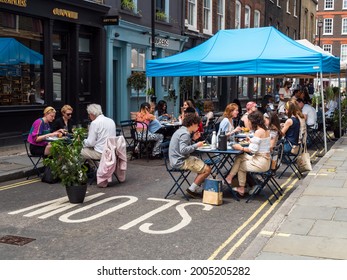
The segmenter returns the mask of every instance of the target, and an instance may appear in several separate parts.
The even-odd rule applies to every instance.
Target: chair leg
[[[30,156],[29,158],[33,165],[33,168],[32,170],[33,172],[34,170],[38,177],[41,177],[41,173],[39,169],[38,170],[38,165],[42,158],[43,157],[39,157],[39,159],[35,162]],[[26,179],[27,181],[31,175],[29,174]]]

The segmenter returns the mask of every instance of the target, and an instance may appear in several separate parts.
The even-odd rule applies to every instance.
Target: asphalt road
[[[201,199],[192,199],[188,202],[179,194],[172,196],[168,199],[163,199],[172,184],[162,160],[145,161],[141,159],[129,162],[126,182],[120,184],[114,181],[108,188],[99,188],[94,185],[88,187],[86,199],[83,204],[70,204],[67,199],[65,188],[58,183],[50,185],[42,182],[35,178],[4,182],[0,186],[0,238],[6,235],[11,235],[36,239],[31,242],[21,246],[0,243],[0,259],[30,259],[37,260],[46,259],[59,260],[63,259],[94,260],[101,259],[136,260],[155,259],[176,260],[237,259],[243,251],[300,181],[289,172],[283,178],[278,180],[284,190],[284,195],[271,206],[263,195],[258,195],[249,203],[245,203],[245,198],[237,202],[228,191],[224,191],[223,204],[219,206],[202,204]]]

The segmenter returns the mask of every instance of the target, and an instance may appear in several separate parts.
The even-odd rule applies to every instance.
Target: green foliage
[[[73,132],[73,139],[71,140],[63,139],[52,142],[51,155],[43,161],[44,165],[50,167],[54,178],[59,178],[64,186],[73,186],[86,184],[87,180],[87,168],[84,164],[83,158],[81,156],[81,152],[83,145],[83,140],[87,132],[85,128],[76,128]]]
[[[154,88],[149,88],[146,90],[146,94],[149,96],[155,95]]]
[[[122,9],[126,9],[131,11],[134,10],[135,6],[134,2],[131,0],[122,0],[121,3],[121,7]]]
[[[329,101],[334,99],[335,95],[332,87],[328,86],[330,87],[326,87],[325,90],[326,100]]]
[[[167,17],[166,13],[162,11],[157,11],[156,14],[156,18],[157,20],[166,21]]]
[[[130,86],[134,88],[138,92],[146,87],[146,76],[144,72],[136,71],[135,71],[128,77],[127,82],[128,86]]]
[[[344,98],[341,103],[341,126],[342,130],[345,130],[347,127],[347,99],[345,98]],[[339,129],[339,111],[340,110],[336,109],[333,114],[333,119],[332,128],[335,129]]]

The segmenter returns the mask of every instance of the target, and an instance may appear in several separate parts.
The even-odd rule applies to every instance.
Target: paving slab
[[[318,220],[313,226],[310,232],[309,233],[310,236],[317,236],[335,238],[339,239],[339,238],[347,240],[347,222],[341,221],[328,221]]]
[[[312,205],[295,205],[289,214],[291,218],[296,219],[308,219],[319,220],[317,219],[324,220],[332,220],[336,211],[336,208],[334,207],[310,206]]]
[[[292,217],[290,218],[285,220],[281,225],[279,229],[278,228],[278,233],[289,234],[307,235],[310,231],[316,222],[316,220],[312,219],[303,219],[299,218],[293,219]]]

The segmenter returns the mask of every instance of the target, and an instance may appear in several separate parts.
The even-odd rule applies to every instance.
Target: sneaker
[[[198,199],[196,198],[201,198],[200,194],[192,191],[190,189],[186,189],[186,195],[187,193],[190,197],[194,198]]]

